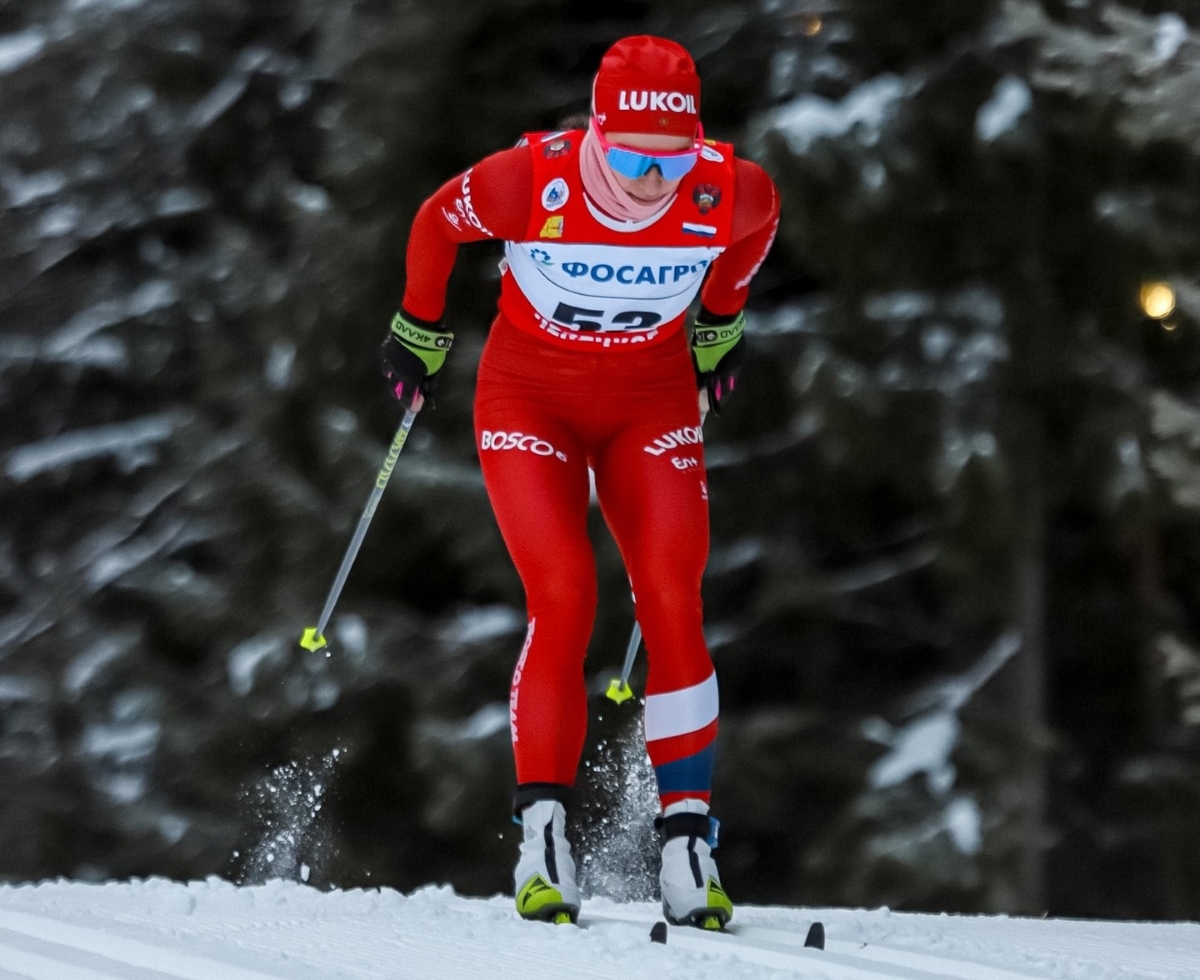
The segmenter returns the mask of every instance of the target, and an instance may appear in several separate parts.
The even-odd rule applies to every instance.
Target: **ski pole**
[[[620,678],[612,678],[606,692],[608,698],[618,704],[630,699],[634,694],[628,682],[632,669],[642,638],[640,623],[635,619],[625,658]],[[709,402],[707,391],[702,391],[700,395],[701,425],[702,429],[709,410]]]
[[[633,696],[633,692],[628,682],[641,640],[642,636],[640,624],[635,620],[620,678],[615,678],[611,680],[605,695],[617,704],[621,704]]]
[[[324,633],[358,552],[417,414],[416,410],[408,409],[396,433],[384,462],[377,476],[373,489],[328,595],[316,626],[306,628],[299,643],[304,648],[314,652],[326,646],[327,642]]]

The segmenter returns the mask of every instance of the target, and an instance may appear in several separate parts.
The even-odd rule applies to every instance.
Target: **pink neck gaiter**
[[[606,162],[602,146],[589,125],[582,140],[579,159],[582,180],[585,191],[602,211],[615,218],[627,221],[643,221],[653,217],[665,209],[674,200],[674,194],[669,195],[664,201],[648,204],[637,200],[620,187],[613,172]]]

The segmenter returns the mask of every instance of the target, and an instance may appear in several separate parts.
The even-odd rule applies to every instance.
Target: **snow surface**
[[[838,138],[854,131],[862,145],[872,145],[878,141],[881,130],[897,111],[908,90],[904,81],[894,75],[882,75],[860,85],[838,103],[807,93],[768,113],[768,125],[784,136],[792,153],[798,155],[806,154],[817,140],[825,138]]]
[[[379,980],[397,978],[552,980],[679,980],[787,978],[834,980],[1193,980],[1200,975],[1200,924],[1106,922],[903,914],[880,910],[797,909],[740,905],[727,935],[672,926],[665,946],[648,941],[660,910],[652,903],[619,904],[599,898],[586,902],[579,927],[520,922],[508,897],[467,898],[446,887],[429,886],[406,895],[391,890],[325,891],[281,879],[246,888],[214,878],[187,884],[158,879],[92,884],[65,881],[0,887],[0,980]],[[827,927],[825,951],[803,948],[805,933],[815,919]]]
[[[46,36],[43,30],[32,28],[21,32],[0,36],[0,74],[8,74],[37,57],[46,46]]]
[[[979,109],[976,122],[976,133],[982,141],[989,142],[994,140],[1017,125],[1020,120],[1032,107],[1032,93],[1024,81],[1015,76],[1007,76],[999,81],[991,99]]]
[[[186,417],[182,412],[165,412],[131,421],[75,430],[15,449],[10,452],[5,467],[7,475],[18,482],[26,481],[44,472],[85,460],[114,455],[128,468],[152,461],[149,447],[168,440]]]

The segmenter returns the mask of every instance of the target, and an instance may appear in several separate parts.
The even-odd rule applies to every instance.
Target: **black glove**
[[[419,323],[401,313],[397,313],[392,321],[389,334],[383,343],[381,353],[382,371],[392,394],[406,410],[411,408],[418,394],[432,405],[431,395],[440,371],[453,342],[453,334],[431,325]]]
[[[746,346],[743,334],[745,321],[744,311],[732,316],[717,316],[702,308],[695,321],[691,345],[698,387],[707,392],[709,408],[719,415],[721,402],[734,391],[738,372],[745,359]]]

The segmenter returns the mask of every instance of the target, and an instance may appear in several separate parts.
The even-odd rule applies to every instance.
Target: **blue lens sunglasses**
[[[698,123],[696,140],[690,149],[669,152],[637,150],[612,144],[606,140],[593,119],[590,125],[602,148],[608,165],[617,173],[629,179],[637,179],[649,173],[652,168],[658,167],[663,179],[669,181],[680,179],[692,170],[696,164],[703,142],[703,132]]]

